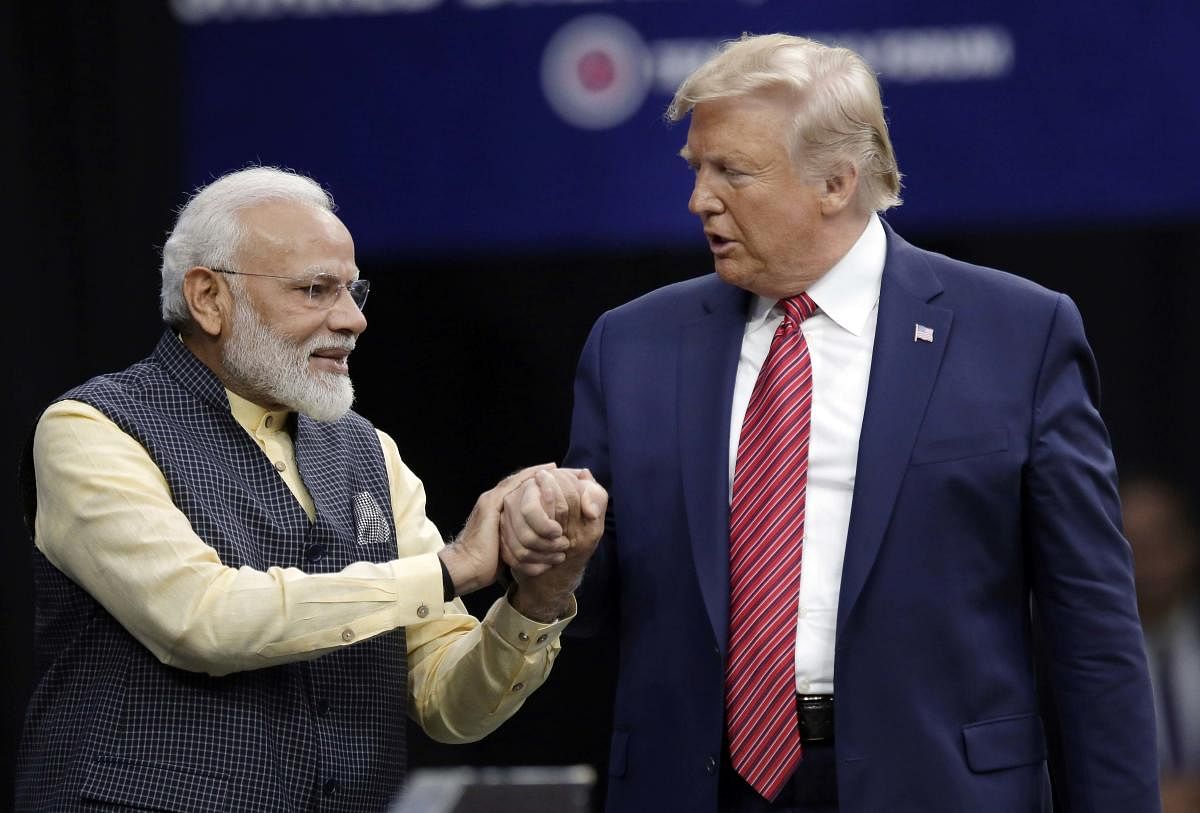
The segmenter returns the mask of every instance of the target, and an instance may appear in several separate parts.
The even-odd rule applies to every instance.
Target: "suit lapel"
[[[943,289],[924,255],[887,229],[888,247],[881,287],[878,317],[864,417],[860,435],[857,469],[840,593],[836,633],[841,634],[875,563],[950,336],[953,311],[930,303]],[[932,329],[932,341],[915,341],[914,334],[918,325]]]
[[[707,613],[722,654],[726,651],[729,600],[728,551],[728,445],[731,404],[749,297],[744,291],[715,281],[704,301],[705,314],[696,321],[682,325],[680,336],[677,410],[680,444],[681,473],[686,513],[695,566]]]

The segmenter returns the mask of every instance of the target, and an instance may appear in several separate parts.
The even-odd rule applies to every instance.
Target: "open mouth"
[[[351,351],[341,349],[322,349],[311,353],[310,358],[317,369],[342,374],[348,373],[348,359]]]
[[[711,250],[714,255],[721,256],[730,252],[737,241],[729,239],[722,235],[710,232],[706,234]]]

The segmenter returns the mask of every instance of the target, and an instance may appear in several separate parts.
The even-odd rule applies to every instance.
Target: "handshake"
[[[439,553],[459,596],[493,584],[504,565],[510,568],[514,584],[508,597],[514,608],[531,620],[548,623],[570,613],[573,593],[581,581],[585,567],[603,532],[608,495],[587,470],[561,469],[550,463],[517,471],[480,496],[460,535]]]

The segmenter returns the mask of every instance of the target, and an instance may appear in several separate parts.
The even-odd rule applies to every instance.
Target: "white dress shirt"
[[[841,579],[878,310],[878,302],[886,249],[886,235],[877,215],[872,215],[865,229],[848,253],[807,291],[819,309],[800,325],[810,352],[813,380],[812,408],[804,542],[797,620],[796,669],[797,691],[802,694],[832,694],[834,690],[834,660],[835,630]],[[734,388],[729,441],[729,483],[731,492],[742,422],[757,377],[783,315],[775,301],[755,296],[748,315]]]

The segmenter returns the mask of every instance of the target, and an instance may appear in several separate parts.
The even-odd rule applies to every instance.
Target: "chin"
[[[354,391],[352,383],[348,375],[325,372],[319,375],[311,376],[304,387],[294,394],[292,408],[317,422],[337,422],[350,411],[354,401]]]

